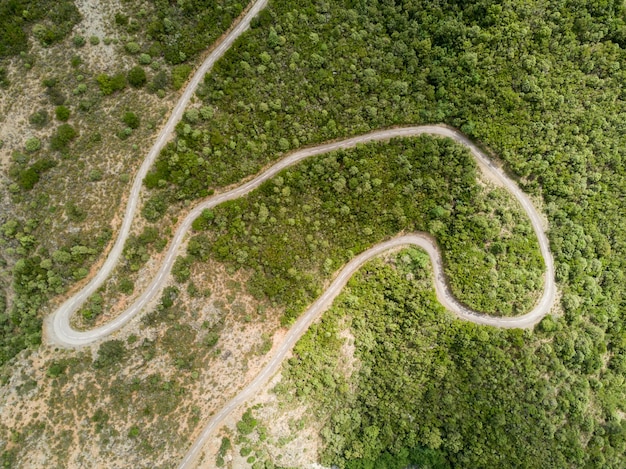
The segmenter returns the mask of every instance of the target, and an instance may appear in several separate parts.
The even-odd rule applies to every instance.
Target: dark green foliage
[[[49,121],[49,117],[47,111],[44,109],[40,109],[29,116],[29,120],[30,124],[36,127],[41,128],[45,126]]]
[[[28,46],[28,38],[31,33],[46,47],[65,38],[80,19],[80,13],[72,0],[8,0],[0,2],[0,58],[16,55],[27,50]]]
[[[330,418],[321,433],[326,445],[322,459],[325,467],[335,463],[348,468],[397,467],[392,462],[431,464],[425,467],[582,467],[593,458],[583,446],[593,430],[590,387],[587,379],[567,373],[555,349],[520,331],[488,328],[456,320],[437,303],[430,282],[430,266],[420,260],[425,254],[412,249],[400,253],[387,266],[378,260],[366,266],[355,277],[319,325],[314,325],[298,343],[277,392],[295,393]],[[354,338],[355,358],[359,368],[349,381],[355,391],[351,391],[346,378],[338,369],[342,360],[340,330],[347,324]],[[613,442],[605,441],[605,450],[619,459],[625,447],[626,434],[620,427]],[[587,351],[601,350],[602,344],[594,344]]]
[[[17,181],[19,186],[24,190],[31,190],[39,180],[41,174],[57,165],[56,161],[45,158],[38,161],[26,169],[19,172]]]
[[[70,116],[70,109],[65,106],[62,105],[55,108],[55,114],[57,119],[64,122],[68,120]]]
[[[154,75],[148,87],[150,91],[155,92],[159,90],[165,89],[169,83],[169,79],[167,74],[163,69]]]
[[[126,354],[126,349],[123,341],[119,340],[111,340],[102,343],[98,350],[98,358],[93,362],[93,366],[98,369],[110,368],[120,363]]]
[[[68,284],[75,279],[75,273],[81,271],[88,272],[85,266],[89,266],[94,260],[95,254],[101,251],[111,237],[111,230],[105,230],[98,233],[82,232],[70,235],[65,244],[50,255],[46,252],[36,250],[36,241],[32,234],[37,225],[37,220],[31,220],[23,224],[16,220],[10,220],[1,225],[0,232],[4,242],[23,251],[23,257],[16,262],[12,270],[14,295],[7,315],[8,321],[0,315],[0,365],[4,365],[14,355],[25,348],[38,346],[41,341],[41,309],[50,296],[60,294],[66,291]]]
[[[158,229],[151,227],[146,227],[139,236],[131,235],[126,242],[123,253],[124,257],[126,261],[125,266],[129,271],[136,271],[150,258],[148,250],[149,246],[155,245],[157,251],[161,251],[167,240],[159,237]],[[125,290],[132,289],[132,282],[124,287]]]
[[[72,40],[73,45],[77,48],[81,48],[82,47],[86,44],[86,40],[83,36],[77,35],[73,37]]]
[[[162,218],[166,211],[168,206],[167,200],[165,194],[157,194],[149,199],[147,201],[142,209],[142,214],[149,222],[154,222]]]
[[[122,293],[127,295],[131,294],[134,290],[134,282],[128,278],[122,278],[119,282],[118,286],[118,290]]]
[[[145,71],[142,66],[134,66],[128,73],[128,81],[130,85],[136,88],[140,88],[146,83],[147,79]]]
[[[122,118],[122,120],[128,127],[132,129],[136,129],[138,128],[140,124],[140,120],[138,116],[133,112],[128,111],[130,112],[125,112]]]
[[[247,435],[251,433],[255,429],[259,422],[253,417],[252,413],[252,409],[248,408],[244,413],[241,418],[241,419],[236,425],[238,432],[242,435]]]
[[[173,64],[178,64],[193,58],[200,52],[205,50],[221,33],[227,29],[243,9],[243,3],[232,0],[199,0],[183,4],[171,2],[157,3],[156,14],[147,25],[146,35],[154,39],[166,60]],[[120,16],[119,25],[123,26],[127,24]]]
[[[622,340],[626,261],[623,202],[626,152],[624,81],[625,37],[623,2],[507,1],[480,0],[475,2],[438,1],[378,2],[288,0],[273,3],[254,23],[246,39],[238,42],[208,75],[199,94],[214,113],[209,121],[178,127],[178,140],[163,151],[152,184],[189,200],[205,196],[208,187],[221,187],[242,179],[279,157],[283,150],[399,124],[446,123],[455,126],[494,152],[527,192],[543,201],[562,295],[563,319],[544,338],[555,351],[544,354],[551,362],[544,379],[557,383],[558,409],[544,409],[543,376],[526,367],[536,349],[522,351],[521,369],[490,359],[510,352],[496,344],[479,346],[486,359],[468,354],[472,361],[489,360],[494,363],[489,377],[472,370],[462,377],[472,393],[495,376],[520,403],[511,402],[494,391],[495,404],[541,424],[542,413],[555,416],[553,429],[512,421],[516,442],[531,440],[529,445],[509,445],[509,428],[496,425],[506,416],[482,406],[468,421],[489,444],[483,460],[457,461],[457,467],[546,467],[624,467],[622,433],[625,396],[618,375],[626,370],[626,343]],[[227,213],[242,241],[237,247],[227,243],[195,244],[200,257],[209,249],[228,262],[252,263],[259,255],[249,247],[251,236],[265,244],[264,235],[248,232],[250,212],[258,216],[259,207],[240,205],[241,213],[229,207]],[[249,286],[260,295],[285,291],[286,266],[270,286],[264,263]],[[435,406],[441,430],[443,450],[455,455],[455,417],[444,408]],[[441,204],[424,211],[434,222],[449,223],[449,208]],[[446,390],[448,408],[455,409],[464,394],[452,383]],[[580,423],[581,408],[591,401],[595,412]],[[372,413],[369,426],[383,427],[385,415]],[[493,242],[489,254],[505,256],[508,248]],[[473,289],[472,276],[455,276],[464,288]],[[482,238],[491,228],[480,221],[474,234]],[[337,439],[366,433],[337,430]],[[513,334],[507,337],[511,348],[524,341]],[[532,291],[536,286],[521,275],[519,281]],[[434,446],[438,435],[434,431],[426,437]],[[366,397],[375,403],[379,396],[374,392]],[[588,385],[590,399],[580,399]],[[302,210],[298,206],[293,217],[297,222]],[[470,350],[459,338],[459,350]],[[402,404],[402,392],[391,398]],[[299,278],[292,283],[300,288],[305,282]],[[403,348],[391,357],[406,355]],[[442,381],[436,373],[429,381]],[[607,433],[607,421],[615,433]],[[482,300],[493,302],[487,293]]]
[[[191,273],[190,268],[193,258],[189,256],[185,257],[180,256],[176,258],[176,259],[174,264],[172,268],[172,274],[174,278],[178,283],[182,283],[186,282],[189,278]]]
[[[179,90],[185,83],[192,69],[190,65],[184,64],[182,65],[178,65],[172,68],[172,86],[175,90]]]
[[[126,86],[126,77],[123,73],[119,73],[113,76],[110,76],[106,74],[101,74],[96,77],[97,82],[103,95],[107,96],[113,94],[114,92],[123,90]]]
[[[52,378],[58,377],[59,375],[63,374],[66,368],[67,368],[67,364],[60,362],[53,362],[49,367],[47,373],[48,376]]]
[[[119,12],[118,11],[115,15],[115,23],[119,26],[124,26],[128,25],[129,20],[127,16]]]
[[[68,124],[61,124],[57,129],[56,133],[51,137],[50,149],[60,151],[66,150],[69,145],[69,143],[77,137],[78,133],[75,128]]]
[[[0,67],[0,88],[7,88],[10,84],[9,80],[8,79],[8,74],[5,67]]]
[[[52,104],[58,106],[64,104],[66,100],[66,96],[54,85],[46,88],[46,93],[49,99]]]
[[[248,267],[254,272],[248,286],[255,296],[268,298],[286,305],[286,322],[295,318],[319,293],[322,278],[335,272],[353,256],[375,243],[402,231],[429,231],[436,237],[442,249],[452,288],[459,298],[476,309],[494,314],[511,315],[529,311],[542,284],[542,263],[536,240],[522,211],[510,209],[511,202],[501,191],[487,192],[476,183],[476,169],[468,151],[448,140],[424,136],[408,140],[395,140],[313,158],[281,173],[248,196],[205,211],[193,224],[194,229],[206,230],[206,234],[191,238],[188,248],[190,257],[204,261],[210,257],[239,266]],[[496,243],[502,248],[497,252],[490,248]]]

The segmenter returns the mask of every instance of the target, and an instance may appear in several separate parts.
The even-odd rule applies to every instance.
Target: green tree
[[[130,85],[136,88],[143,87],[147,80],[146,74],[142,66],[134,66],[128,73],[128,81]]]

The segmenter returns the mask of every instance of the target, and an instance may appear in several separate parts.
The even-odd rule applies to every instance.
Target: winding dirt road
[[[266,5],[268,0],[256,0],[241,19],[226,35],[222,37],[191,79],[150,151],[143,162],[133,182],[121,227],[116,240],[103,265],[94,277],[80,290],[74,295],[65,301],[59,308],[44,321],[44,338],[52,343],[67,347],[85,345],[107,335],[116,330],[128,321],[132,315],[124,314],[119,318],[98,329],[99,335],[90,340],[71,339],[69,334],[66,341],[63,333],[57,334],[57,330],[65,329],[70,330],[69,320],[72,315],[103,283],[111,273],[118,261],[127,240],[140,197],[140,194],[144,179],[160,152],[171,137],[197,87],[214,65],[232,45],[239,36],[248,29],[251,21]]]
[[[249,182],[229,192],[214,197],[201,204],[188,216],[183,225],[188,226],[201,213],[202,209],[212,207],[224,201],[240,197],[275,175],[281,170],[306,158],[335,150],[354,147],[358,144],[400,137],[413,137],[426,134],[450,138],[467,147],[478,162],[481,169],[487,176],[510,191],[519,202],[531,221],[546,267],[543,294],[535,306],[529,313],[515,317],[494,317],[474,311],[459,302],[452,293],[446,280],[440,251],[433,237],[426,233],[415,233],[397,237],[378,244],[355,257],[341,270],[326,291],[299,319],[287,333],[280,346],[262,371],[238,394],[210,419],[184,458],[178,469],[191,469],[198,459],[204,445],[210,436],[230,413],[249,399],[265,384],[278,369],[288,352],[307,329],[332,303],[341,292],[349,279],[364,263],[386,251],[403,246],[416,245],[427,252],[434,270],[434,281],[437,297],[441,304],[461,318],[475,323],[505,328],[529,328],[535,325],[551,310],[556,294],[553,259],[549,247],[549,243],[539,214],[530,200],[508,176],[489,159],[481,150],[459,131],[440,125],[424,125],[383,130],[299,151],[285,158]],[[183,236],[187,229],[181,226],[175,237],[176,241]]]
[[[145,307],[160,291],[168,279],[170,271],[194,219],[201,215],[202,211],[216,206],[226,201],[240,198],[276,175],[282,170],[307,158],[336,150],[351,148],[364,143],[428,134],[452,139],[468,148],[482,170],[488,177],[504,187],[517,199],[530,219],[534,232],[537,237],[546,268],[543,294],[533,310],[524,315],[515,317],[494,317],[476,312],[459,303],[451,293],[445,278],[440,252],[433,238],[426,233],[416,233],[397,237],[381,243],[355,257],[342,269],[326,291],[299,319],[287,333],[279,348],[261,373],[211,419],[196,440],[180,465],[180,469],[193,467],[206,440],[228,414],[251,397],[277,370],[287,353],[308,327],[332,302],[341,291],[353,273],[365,262],[387,250],[407,245],[415,245],[425,250],[430,257],[435,274],[435,284],[437,296],[441,304],[461,318],[480,324],[506,328],[529,328],[536,324],[550,311],[556,295],[553,259],[540,215],[530,200],[511,179],[486,156],[478,147],[459,131],[442,125],[409,126],[375,131],[362,135],[293,152],[252,179],[229,191],[217,194],[197,205],[185,218],[176,231],[157,273],[147,288],[128,309],[105,325],[89,331],[78,331],[71,328],[70,316],[94,293],[110,274],[120,257],[136,211],[143,180],[158,154],[170,137],[197,86],[213,65],[248,27],[251,19],[265,6],[267,0],[258,0],[235,27],[226,35],[194,75],[136,176],[131,190],[122,225],[115,243],[102,267],[89,283],[45,319],[44,336],[48,343],[64,347],[80,347],[102,340],[125,325]]]
[[[217,194],[197,205],[185,218],[176,231],[157,273],[147,288],[128,309],[105,325],[88,331],[77,331],[70,326],[70,317],[106,277],[99,272],[85,288],[68,300],[48,318],[45,333],[48,342],[67,347],[79,347],[101,340],[122,327],[145,307],[159,292],[168,278],[169,273],[193,221],[200,216],[203,210],[212,208],[226,201],[240,198],[276,175],[284,169],[310,157],[341,149],[352,148],[359,144],[401,137],[413,137],[426,134],[450,138],[467,147],[478,162],[481,169],[492,179],[497,181],[514,195],[530,219],[546,265],[546,272],[543,296],[530,313],[515,317],[493,317],[473,311],[458,302],[448,289],[440,256],[430,254],[435,272],[435,282],[440,302],[460,317],[473,322],[500,327],[530,327],[537,323],[551,308],[555,295],[554,268],[548,240],[542,225],[541,217],[530,200],[508,176],[500,169],[473,143],[457,130],[440,125],[423,125],[379,130],[362,135],[301,150],[292,153],[249,181],[229,191]],[[119,233],[115,246],[123,246],[128,235],[128,231]],[[432,241],[428,238],[433,252],[438,251]],[[111,263],[112,252],[104,265]],[[131,196],[135,201],[139,197],[138,193]],[[424,234],[416,235],[426,239]]]

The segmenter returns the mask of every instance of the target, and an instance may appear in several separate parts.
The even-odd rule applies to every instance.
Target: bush
[[[121,13],[116,13],[115,16],[115,23],[119,26],[124,26],[128,25],[129,20],[127,16]]]
[[[192,69],[191,65],[184,64],[182,65],[178,65],[173,67],[172,74],[172,85],[175,90],[179,90],[183,86],[187,79]]]
[[[61,106],[56,107],[55,112],[56,118],[60,121],[66,122],[69,118],[70,114],[70,109],[65,106],[61,105]]]
[[[53,378],[58,376],[62,374],[65,370],[67,366],[63,363],[53,362],[49,367],[47,373],[49,377]]]
[[[74,46],[78,48],[82,47],[86,44],[86,40],[83,36],[77,35],[73,37],[72,42]]]
[[[150,55],[146,53],[142,53],[141,55],[140,53],[139,60],[138,58],[140,64],[147,65],[151,63],[152,59]]]
[[[110,76],[106,74],[102,74],[98,75],[96,79],[99,85],[101,91],[103,95],[110,95],[117,91],[123,90],[126,86],[126,78],[123,73],[119,73],[113,76]]]
[[[26,151],[31,153],[36,151],[40,149],[41,147],[41,142],[38,138],[34,137],[30,137],[32,138],[27,139],[25,145],[25,147]]]
[[[95,46],[99,44],[100,42],[100,40],[98,36],[91,36],[89,40],[90,44]]]
[[[39,174],[31,168],[29,168],[20,172],[18,178],[18,186],[24,190],[31,190],[34,186],[39,180]]]
[[[93,366],[98,369],[109,368],[119,363],[126,356],[126,350],[124,344],[121,340],[113,340],[102,343],[99,348],[97,359],[93,362]]]
[[[46,91],[51,103],[55,105],[61,105],[65,103],[66,99],[65,95],[59,90],[55,87],[49,87]]]
[[[126,277],[125,277],[121,279],[120,280],[117,287],[119,292],[120,292],[127,295],[132,293],[134,289],[134,285],[133,281]]]
[[[51,143],[51,150],[62,150],[66,149],[69,144],[78,134],[78,133],[71,125],[67,124],[63,124],[58,127],[56,134],[52,136]]]
[[[167,75],[164,71],[160,71],[153,77],[148,89],[153,92],[158,92],[156,91],[162,90],[168,86],[169,80]]]
[[[95,169],[89,172],[89,180],[93,182],[96,182],[101,180],[102,178],[102,172],[99,170]]]
[[[126,51],[131,54],[137,54],[140,50],[141,49],[139,44],[135,42],[130,42],[125,45],[125,47]]]
[[[147,201],[142,210],[143,215],[149,222],[154,222],[162,218],[166,211],[168,206],[166,199],[164,198],[164,194],[158,194],[153,196]]]
[[[39,180],[42,173],[55,166],[57,163],[50,159],[41,159],[25,170],[19,172],[17,179],[18,186],[24,190],[31,190]]]
[[[146,74],[144,70],[141,66],[134,66],[128,73],[128,81],[133,87],[138,88],[142,87],[147,81]]]
[[[10,83],[8,79],[8,75],[6,70],[4,67],[0,67],[0,88],[7,88],[10,84]]]
[[[137,129],[140,125],[140,120],[138,116],[134,113],[132,112],[126,112],[123,116],[122,120],[126,125],[132,129]]]
[[[41,109],[30,115],[29,120],[30,124],[36,127],[40,128],[46,126],[49,121],[49,117],[47,111],[43,109]]]

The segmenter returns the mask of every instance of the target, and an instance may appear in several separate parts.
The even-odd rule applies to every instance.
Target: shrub
[[[59,121],[63,121],[64,122],[68,120],[70,115],[70,109],[65,106],[61,105],[57,107],[56,106],[55,113],[56,117]]]
[[[153,78],[149,86],[150,91],[155,92],[162,90],[167,86],[169,82],[167,74],[163,71],[159,71]]]
[[[121,140],[125,140],[132,135],[132,129],[129,127],[125,127],[125,128],[118,132],[117,135]]]
[[[95,169],[89,172],[89,180],[93,182],[96,182],[101,180],[102,178],[102,172],[99,170]]]
[[[51,140],[51,149],[56,150],[61,150],[66,149],[68,145],[78,134],[78,133],[71,125],[67,124],[63,124],[58,127],[57,132],[53,136]]]
[[[27,152],[34,152],[40,149],[41,147],[41,142],[38,138],[34,137],[30,137],[32,138],[27,139],[25,144],[25,148]]]
[[[66,100],[66,98],[64,94],[59,90],[55,87],[51,87],[46,90],[46,94],[47,94],[52,104],[57,105],[63,105]]]
[[[162,218],[166,211],[168,206],[168,204],[163,194],[158,194],[153,196],[147,201],[142,210],[143,215],[149,222],[154,222]]]
[[[78,48],[82,47],[86,44],[86,40],[83,36],[77,35],[73,37],[72,42],[74,46]]]
[[[195,108],[193,108],[186,111],[184,116],[188,122],[193,124],[197,122],[199,120],[200,114],[199,110]]]
[[[18,185],[24,190],[31,190],[34,186],[39,180],[39,174],[31,168],[29,168],[20,172],[18,178]]]
[[[125,112],[122,118],[122,120],[126,125],[132,129],[137,129],[140,125],[140,120],[138,116],[133,112],[128,111],[130,112]]]
[[[65,370],[66,369],[66,365],[62,363],[54,362],[53,362],[48,369],[47,373],[49,377],[53,378],[58,376],[62,374]]]
[[[139,60],[138,58],[140,64],[147,65],[151,63],[152,59],[150,55],[146,53],[142,53],[141,55],[140,53]]]
[[[126,277],[125,277],[121,279],[120,280],[117,287],[120,292],[127,295],[132,293],[134,289],[134,285],[133,281]]]
[[[25,170],[19,172],[17,179],[17,183],[20,188],[27,191],[32,189],[39,180],[42,173],[55,166],[57,163],[50,159],[41,159]]]
[[[5,68],[4,67],[0,67],[0,88],[7,88],[10,84],[9,80],[8,79],[8,74]]]
[[[108,368],[119,363],[126,355],[126,350],[123,342],[119,340],[113,340],[102,343],[99,348],[97,359],[93,362],[93,366],[99,369]]]
[[[126,86],[126,78],[123,73],[119,73],[113,76],[110,76],[106,74],[102,74],[98,75],[96,79],[99,85],[101,91],[103,95],[110,95],[117,91],[123,90]]]
[[[100,40],[98,36],[91,36],[89,40],[90,44],[95,46],[99,44],[100,42]]]
[[[141,66],[134,66],[128,73],[128,81],[133,87],[138,88],[142,87],[147,81],[146,74],[144,70]]]
[[[120,26],[124,26],[128,25],[129,20],[127,16],[121,13],[116,13],[115,16],[115,23]]]
[[[182,65],[178,65],[173,67],[172,74],[172,85],[175,90],[179,90],[183,86],[189,75],[192,69],[191,65],[184,64]]]
[[[126,51],[131,54],[137,54],[140,50],[141,49],[139,44],[135,42],[128,42],[125,46]]]
[[[43,109],[41,109],[30,115],[29,120],[30,124],[36,127],[40,128],[45,126],[49,121],[49,117],[47,111]]]

